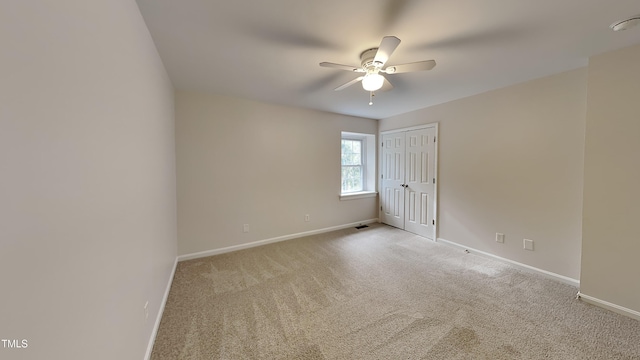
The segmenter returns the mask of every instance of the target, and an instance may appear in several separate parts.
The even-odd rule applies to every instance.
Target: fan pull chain
[[[375,96],[374,92],[370,92],[370,98],[369,105],[373,105],[373,96]]]

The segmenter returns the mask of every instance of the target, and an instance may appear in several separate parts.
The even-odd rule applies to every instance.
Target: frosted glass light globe
[[[365,75],[362,81],[362,85],[364,90],[369,91],[375,91],[379,89],[383,86],[384,81],[384,77],[382,75],[375,73],[371,73],[373,74],[369,74]]]

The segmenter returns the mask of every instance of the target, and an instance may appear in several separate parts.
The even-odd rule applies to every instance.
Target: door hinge
[[[435,219],[432,220],[432,225],[435,225]]]
[[[380,211],[384,210],[383,209],[382,205],[381,207],[380,205]]]
[[[381,174],[381,179],[383,179],[383,174]]]
[[[434,143],[437,142],[437,138],[438,137],[434,136]]]
[[[384,142],[382,142],[381,145],[381,147],[384,147]]]
[[[433,184],[435,184],[436,180],[437,179],[433,178]]]

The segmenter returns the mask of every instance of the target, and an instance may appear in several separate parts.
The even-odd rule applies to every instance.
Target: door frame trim
[[[380,135],[389,134],[408,131],[419,130],[428,128],[435,127],[436,131],[436,133],[438,132],[438,128],[439,122],[432,122],[434,123],[429,123],[425,124],[402,128],[387,130],[382,131],[381,130]]]
[[[433,197],[434,199],[433,212],[435,221],[433,235],[433,241],[435,242],[438,237],[439,221],[438,210],[439,206],[438,197],[439,181],[438,150],[440,141],[439,132],[439,122],[434,122],[425,124],[402,128],[380,131],[378,138],[382,140],[382,135],[405,132],[424,129],[433,128],[435,129],[436,138],[434,160],[434,175],[436,180],[434,186],[434,193]],[[378,176],[377,178],[378,182],[377,186],[378,192],[382,197],[382,182]],[[383,156],[379,156],[378,169],[379,169],[378,173],[381,173]],[[382,154],[383,151],[382,146],[382,142],[380,140],[378,148],[379,149],[378,153]],[[381,208],[380,210],[381,202],[378,206],[379,218],[382,219]]]

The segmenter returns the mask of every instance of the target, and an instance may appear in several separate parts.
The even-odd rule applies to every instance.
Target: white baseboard
[[[156,317],[154,326],[148,344],[147,350],[145,356],[145,360],[150,360],[152,352],[156,337],[160,324],[163,314],[168,297],[174,277],[178,261],[177,256],[174,262],[173,267],[164,294],[158,313]]]
[[[366,224],[374,223],[380,221],[376,218],[352,223],[346,224],[325,228],[287,235],[261,240],[248,243],[231,246],[223,248],[215,249],[194,253],[181,255],[177,257],[177,261],[183,261],[205,257],[231,252],[254,247],[268,244],[293,239],[313,235],[334,231]]]
[[[533,272],[538,273],[544,276],[567,284],[578,287],[580,284],[579,280],[568,277],[545,270],[541,269],[528,265],[512,260],[495,255],[490,253],[478,250],[447,240],[441,238],[437,238],[437,242],[462,248],[481,255],[495,259],[509,263],[524,270]]]
[[[620,314],[640,321],[640,312],[617,305],[579,292],[577,294],[577,298],[586,302],[609,310]]]

